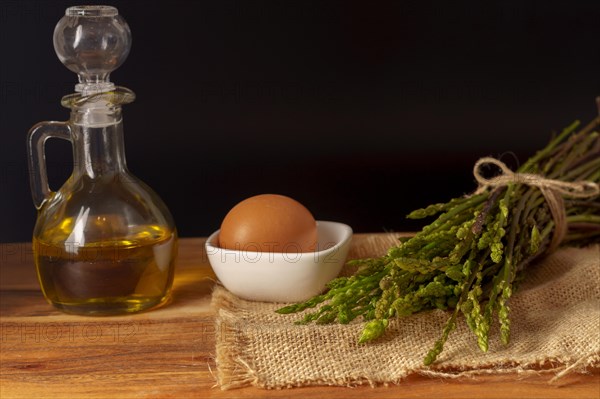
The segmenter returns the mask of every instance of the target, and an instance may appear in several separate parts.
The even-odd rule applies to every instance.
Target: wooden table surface
[[[43,298],[35,275],[30,244],[0,244],[0,398],[203,398],[207,397],[226,398],[262,397],[289,398],[340,398],[363,397],[394,398],[600,398],[600,369],[591,370],[589,374],[570,374],[555,384],[548,384],[552,375],[543,372],[535,375],[491,375],[453,380],[436,379],[413,375],[400,384],[387,387],[318,387],[271,390],[248,388],[224,391],[215,386],[215,340],[214,314],[210,307],[210,295],[215,280],[203,250],[203,238],[181,239],[172,301],[165,307],[146,313],[116,317],[87,317],[67,315],[54,310]],[[354,243],[366,239],[366,235],[355,235]]]

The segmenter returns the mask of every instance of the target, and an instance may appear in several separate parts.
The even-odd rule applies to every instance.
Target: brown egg
[[[286,253],[311,252],[315,250],[317,239],[317,228],[315,219],[312,215],[302,204],[286,196],[270,194],[263,194],[246,199],[233,207],[223,220],[219,236],[219,244],[221,248],[258,252],[281,252]]]

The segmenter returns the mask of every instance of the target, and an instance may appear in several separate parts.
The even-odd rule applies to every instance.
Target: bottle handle
[[[30,184],[35,207],[39,210],[47,200],[51,197],[53,193],[50,189],[48,183],[45,155],[45,143],[48,138],[59,138],[72,142],[71,137],[71,125],[67,122],[48,121],[50,122],[42,122],[38,123],[31,128],[28,134],[27,141],[28,158],[29,164]]]

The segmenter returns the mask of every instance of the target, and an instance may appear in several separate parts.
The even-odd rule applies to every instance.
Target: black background
[[[359,232],[414,229],[420,225],[403,219],[410,210],[467,193],[475,188],[470,169],[480,156],[495,155],[515,167],[524,160],[547,142],[551,134],[576,119],[589,120],[597,113],[594,98],[600,94],[600,1],[573,1],[438,2],[318,1],[210,1],[105,1],[119,9],[133,32],[133,48],[125,64],[111,75],[113,81],[135,91],[139,99],[124,108],[126,150],[130,170],[156,190],[170,208],[182,236],[206,235],[218,228],[222,218],[233,205],[248,196],[266,192],[286,194],[305,204],[318,219],[346,222]],[[69,111],[60,107],[60,97],[72,92],[76,77],[59,62],[52,47],[53,28],[67,6],[91,2],[1,0],[0,11],[0,210],[0,242],[29,241],[36,216],[29,192],[25,139],[28,129],[39,120],[67,120]],[[71,150],[68,143],[55,140],[47,144],[47,160],[52,187],[56,189],[71,172]]]

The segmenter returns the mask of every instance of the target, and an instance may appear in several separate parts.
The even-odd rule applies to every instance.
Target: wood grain
[[[577,374],[569,375],[556,384],[548,384],[551,375],[542,373],[531,375],[492,375],[460,380],[442,380],[419,376],[411,376],[398,386],[371,388],[316,387],[270,391],[249,388],[227,391],[217,389],[211,370],[215,369],[214,354],[215,334],[214,315],[210,307],[210,294],[215,280],[203,250],[203,239],[182,239],[174,286],[172,302],[161,308],[147,313],[117,317],[86,317],[66,315],[54,310],[43,299],[35,274],[29,244],[0,244],[0,398],[189,398],[244,398],[249,397],[300,398],[343,398],[372,396],[382,398],[481,398],[600,398],[600,369],[594,369],[588,375]],[[372,251],[370,245],[373,235],[355,235],[352,252],[359,257]]]

